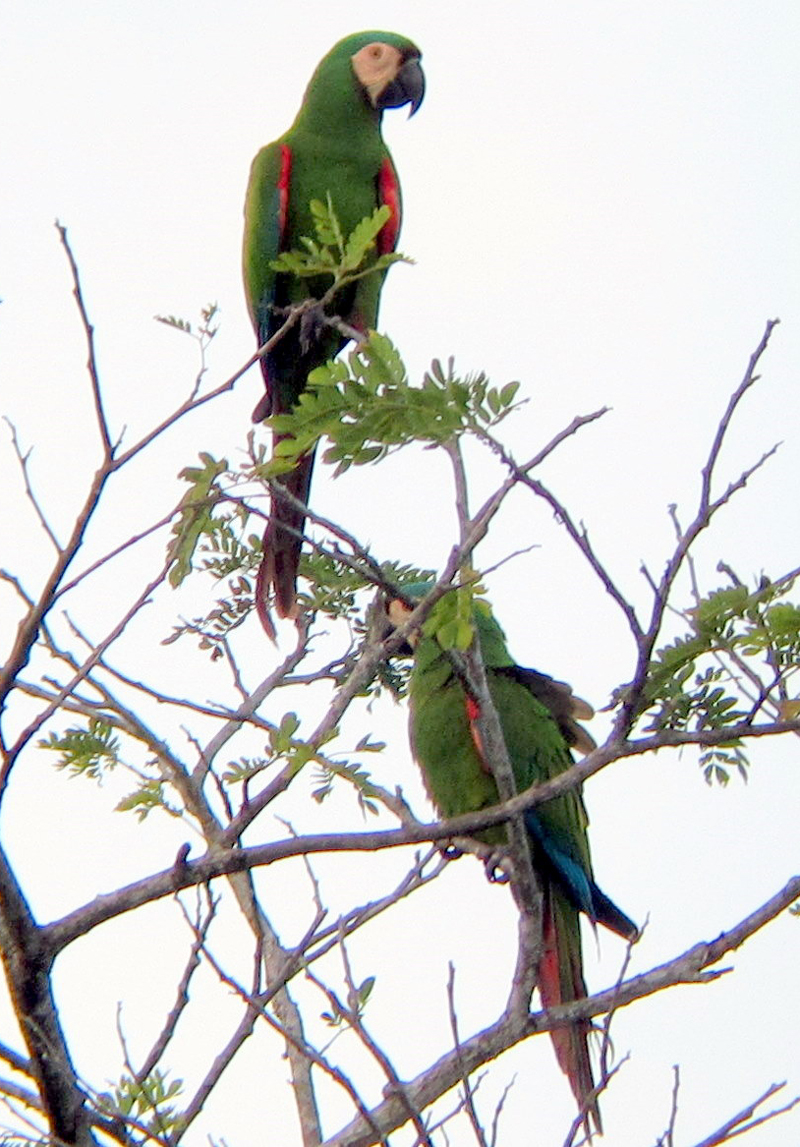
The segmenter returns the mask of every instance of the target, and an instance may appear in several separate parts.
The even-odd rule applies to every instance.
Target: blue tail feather
[[[568,900],[580,911],[584,913],[595,923],[595,908],[592,887],[593,883],[587,875],[582,865],[558,845],[557,841],[544,828],[534,809],[524,812],[524,822],[537,851],[545,861],[552,876]]]
[[[545,830],[535,810],[527,810],[524,814],[524,821],[535,848],[538,862],[543,862],[551,877],[566,898],[578,911],[582,912],[595,924],[601,924],[629,940],[634,940],[638,935],[637,927],[598,886],[586,872],[582,864],[560,846],[556,839]]]

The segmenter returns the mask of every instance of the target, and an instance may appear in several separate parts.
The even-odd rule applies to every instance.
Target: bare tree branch
[[[800,1096],[796,1097],[783,1106],[757,1118],[753,1118],[756,1110],[771,1097],[786,1086],[785,1082],[778,1084],[773,1084],[760,1096],[728,1121],[719,1129],[700,1143],[695,1147],[714,1147],[729,1142],[734,1138],[747,1133],[754,1128],[767,1122],[787,1112],[800,1103]]]
[[[79,1147],[89,1147],[95,1142],[85,1104],[85,1097],[80,1089],[52,993],[50,981],[50,962],[41,943],[41,935],[11,868],[4,850],[0,847],[0,953],[15,1009],[31,1060],[31,1066],[41,1098],[43,1111],[56,1138]]]
[[[469,1074],[465,1071],[461,1075],[462,1095],[463,1103],[473,1130],[478,1147],[488,1147],[483,1129],[477,1114],[474,1101],[474,1090],[469,1078]],[[453,1036],[454,1048],[457,1054],[461,1044],[457,1012],[455,1004],[455,968],[451,960],[448,965],[447,996],[451,1030]]]
[[[112,455],[112,446],[101,391],[94,344],[94,329],[89,319],[84,302],[79,272],[67,235],[67,229],[57,221],[55,225],[68,260],[72,277],[74,295],[86,337],[88,352],[87,369],[89,374],[97,421],[102,443],[104,457],[108,462]]]

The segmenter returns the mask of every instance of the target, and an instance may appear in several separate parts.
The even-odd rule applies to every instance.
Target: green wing
[[[301,246],[301,239],[316,235],[309,202],[330,197],[345,237],[383,202],[390,204],[391,217],[378,239],[379,250],[392,249],[399,225],[400,195],[396,175],[381,135],[382,109],[410,104],[414,112],[425,94],[419,51],[409,40],[391,33],[361,32],[340,41],[321,61],[310,81],[294,123],[284,135],[260,151],[253,162],[246,199],[243,256],[244,281],[249,311],[260,346],[267,343],[284,322],[286,306],[326,295],[332,281],[329,275],[300,278],[272,270],[271,264],[281,251]],[[340,330],[322,320],[319,312],[307,312],[260,362],[266,392],[253,413],[254,422],[292,409],[305,389],[309,372],[337,354],[349,339]],[[276,636],[269,610],[271,592],[280,617],[296,616],[296,580],[306,516],[276,490],[273,495],[255,592],[256,608],[266,633]],[[363,333],[376,325],[380,290],[385,272],[360,279],[340,289],[327,311]],[[313,466],[313,451],[279,479],[287,494],[307,505]],[[376,53],[388,62],[377,83],[370,82],[366,60]]]
[[[265,328],[266,309],[274,298],[276,273],[270,265],[283,248],[283,236],[285,228],[285,201],[288,188],[281,187],[281,176],[284,160],[285,145],[276,140],[259,151],[252,163],[245,202],[245,218],[243,244],[243,271],[245,291],[250,316],[259,336]]]
[[[585,996],[579,918],[580,911],[629,939],[636,938],[637,928],[594,883],[588,839],[588,817],[578,788],[523,814],[544,899],[543,945],[537,980],[545,1009]],[[431,636],[420,635],[410,685],[412,746],[432,801],[446,818],[497,804],[497,789],[489,767],[482,757],[480,738],[465,695],[449,657]],[[477,608],[474,619],[490,688],[519,792],[559,775],[573,764],[569,744],[594,744],[574,719],[592,711],[574,696],[569,687],[537,671],[518,667],[509,654],[502,629],[491,615]],[[588,1020],[552,1031],[557,1058],[586,1117],[586,1130],[591,1134],[590,1119],[601,1130],[588,1047]],[[505,840],[505,829],[497,826],[475,835],[490,843]]]

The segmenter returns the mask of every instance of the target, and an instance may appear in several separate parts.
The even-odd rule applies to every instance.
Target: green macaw
[[[345,236],[380,205],[387,205],[391,213],[377,240],[377,255],[394,251],[401,222],[401,198],[397,174],[381,134],[382,110],[409,104],[413,115],[425,94],[418,48],[406,38],[390,32],[368,31],[348,36],[333,47],[314,71],[295,121],[286,133],[260,151],[253,162],[246,199],[243,256],[245,293],[259,345],[266,343],[285,321],[284,308],[311,298],[319,298],[330,288],[330,277],[299,278],[273,270],[271,263],[282,251],[301,246],[301,237],[316,234],[309,202],[330,197]],[[312,312],[260,359],[266,393],[253,412],[254,421],[291,410],[304,390],[309,372],[337,354],[349,339]],[[274,633],[266,602],[273,587],[277,611],[282,617],[294,615],[297,570],[305,515],[274,494],[256,589],[256,606],[267,633]],[[375,273],[341,289],[327,311],[364,334],[376,326],[380,292],[385,273]],[[280,481],[293,496],[307,505],[314,457],[311,451]]]
[[[636,925],[599,889],[593,878],[587,831],[588,819],[579,788],[525,812],[524,820],[544,898],[543,952],[538,971],[538,986],[545,1009],[586,997],[578,913],[632,941],[639,935]],[[484,757],[477,725],[479,706],[466,692],[452,660],[434,637],[421,632],[412,639],[414,662],[409,686],[411,743],[431,800],[445,819],[498,804],[498,791],[489,765]],[[587,703],[574,696],[569,686],[535,670],[517,666],[508,651],[502,629],[483,603],[473,609],[474,628],[486,670],[488,687],[498,713],[518,792],[558,775],[573,765],[571,747],[587,753],[595,746],[592,738],[576,721],[594,715]],[[588,1132],[590,1116],[598,1132],[601,1126],[588,1048],[588,1019],[551,1032],[558,1061],[586,1118]],[[389,621],[398,628],[410,611],[399,599],[388,604]],[[501,825],[474,834],[487,843],[505,843],[506,830]],[[431,585],[405,587],[412,599],[423,597]]]

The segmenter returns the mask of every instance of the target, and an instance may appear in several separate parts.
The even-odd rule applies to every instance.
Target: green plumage
[[[330,199],[345,237],[379,206],[388,205],[391,216],[378,237],[376,256],[393,250],[400,224],[400,191],[396,174],[380,131],[383,109],[409,103],[415,111],[423,97],[424,81],[417,48],[407,39],[393,33],[372,31],[355,34],[339,42],[320,63],[310,81],[297,117],[288,131],[260,151],[253,162],[245,205],[243,270],[246,298],[259,345],[268,342],[285,322],[287,306],[322,297],[332,285],[330,276],[302,278],[274,270],[271,264],[283,250],[302,248],[302,238],[316,236],[310,203]],[[260,360],[266,392],[254,411],[254,421],[291,410],[305,388],[309,372],[340,352],[349,337],[323,321],[319,313],[305,317]],[[265,601],[273,587],[280,616],[292,615],[304,514],[274,496],[255,601],[266,629],[274,633]],[[383,270],[341,288],[325,311],[364,334],[376,325]],[[294,497],[307,505],[314,457],[308,454],[280,481]]]
[[[431,798],[444,816],[450,817],[499,803],[494,779],[481,760],[474,742],[463,691],[447,655],[433,638],[422,637],[417,645],[410,687],[413,749],[424,773]],[[517,668],[506,647],[503,632],[495,620],[480,610],[474,616],[491,695],[500,718],[518,792],[556,776],[574,763],[565,738],[549,708],[513,674]],[[579,864],[591,871],[587,834],[588,820],[580,794],[574,791],[539,808],[538,814],[547,832],[558,839]],[[505,830],[500,827],[481,833],[483,840],[496,841],[505,840]]]
[[[587,831],[588,819],[579,789],[575,789],[524,814],[534,862],[544,893],[543,955],[539,968],[539,987],[544,1006],[548,1008],[585,996],[578,911],[632,940],[638,929],[600,890],[593,880]],[[419,636],[410,683],[411,744],[433,803],[445,818],[476,811],[498,803],[497,788],[489,766],[483,757],[474,718],[451,660],[433,636]],[[533,670],[519,668],[508,653],[502,629],[483,606],[476,606],[473,617],[492,699],[497,709],[518,792],[557,776],[573,765],[570,744],[591,749],[592,741],[574,720],[592,713],[567,686]],[[591,1092],[594,1085],[587,1044],[588,1020],[552,1032],[557,1057],[585,1114],[600,1129],[599,1113]],[[503,843],[507,830],[500,825],[475,834],[487,843]]]
[[[244,281],[249,310],[259,338],[265,342],[286,318],[271,310],[325,294],[331,279],[302,279],[272,270],[270,264],[281,251],[300,246],[302,237],[316,235],[309,204],[314,198],[324,201],[329,193],[345,236],[379,205],[378,179],[382,164],[391,158],[381,135],[382,110],[369,103],[354,73],[350,59],[359,48],[373,40],[409,47],[409,41],[389,33],[365,32],[342,41],[322,60],[310,81],[296,119],[287,132],[260,151],[253,162],[246,200],[243,257]],[[338,332],[329,328],[318,332],[312,346],[298,356],[299,335],[284,340],[270,357],[271,413],[289,411],[305,387],[308,371],[338,352],[344,340]],[[382,274],[364,278],[340,295],[331,311],[352,320],[360,317],[367,329],[375,326]],[[276,194],[282,165],[282,145],[290,151],[289,187],[282,226],[278,223]]]

